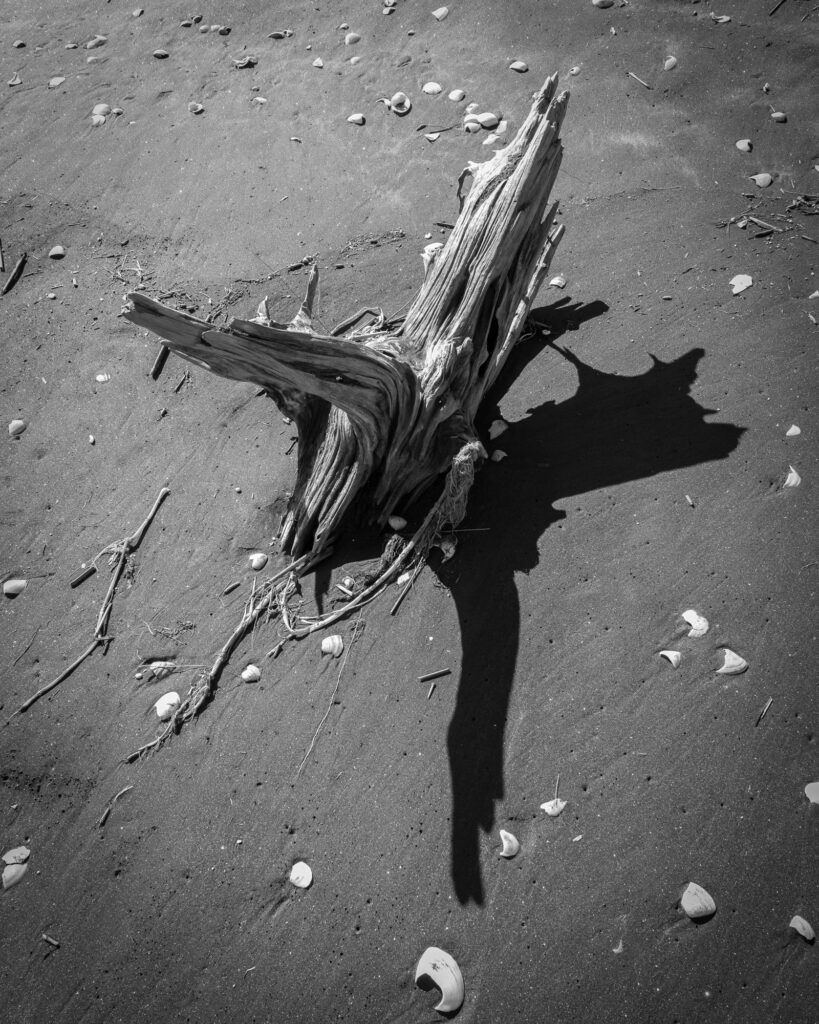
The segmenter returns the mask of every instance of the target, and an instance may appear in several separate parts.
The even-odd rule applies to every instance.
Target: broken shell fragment
[[[709,621],[703,616],[693,609],[689,609],[682,613],[682,617],[691,627],[688,633],[688,637],[697,638],[703,636],[708,632],[709,626]]]
[[[347,121],[352,124],[355,124],[360,126],[365,124],[365,118],[363,114],[359,113],[353,113],[352,115],[348,116]]]
[[[570,68],[569,73],[570,76],[576,76],[580,74],[581,68],[580,66],[574,66]]]
[[[680,901],[682,908],[690,919],[700,919],[712,916],[716,911],[716,904],[710,894],[702,887],[696,883],[691,882],[684,891]]]
[[[506,458],[508,453],[501,449],[496,449],[492,451],[490,457],[490,461],[497,463],[501,462]]]
[[[487,146],[493,145],[499,141],[499,137],[497,133],[492,132],[483,140],[482,145]]]
[[[3,854],[1,859],[6,865],[26,863],[30,856],[30,849],[25,846],[21,846],[12,849]]]
[[[242,671],[241,676],[242,680],[246,683],[251,683],[258,682],[261,677],[261,672],[257,665],[250,664]]]
[[[717,674],[726,674],[731,675],[740,674],[746,671],[749,666],[747,661],[735,652],[728,648],[723,648],[723,665],[717,670]]]
[[[515,71],[519,73],[526,73],[529,69],[527,64],[523,61],[519,60],[515,60],[509,65],[509,69]]]
[[[247,55],[237,59],[232,58],[232,63],[236,69],[253,68],[258,62],[256,57],[252,55]]]
[[[469,120],[464,122],[464,128],[467,133],[478,133],[481,129],[480,124],[475,120]]]
[[[444,950],[432,946],[427,948],[421,956],[416,967],[415,978],[416,986],[421,980],[428,984],[422,987],[429,987],[430,983],[439,989],[442,997],[434,1008],[441,1013],[451,1013],[459,1009],[464,999],[464,986],[462,974],[454,958]]]
[[[565,288],[567,282],[565,276],[561,275],[558,275],[550,280],[549,285],[550,287],[554,287],[562,289]]]
[[[431,12],[433,17],[438,21],[442,21],[449,15],[449,9],[445,6],[443,6]]]
[[[16,86],[22,84],[22,79],[17,71],[15,72],[11,79],[6,83],[10,86]]]
[[[107,115],[111,113],[112,109],[108,103],[97,103],[92,109],[92,115]],[[54,250],[48,255],[52,256]],[[62,247],[54,247],[58,249]]]
[[[739,139],[735,144],[737,149],[743,152],[751,152],[753,147],[751,139]]]
[[[8,426],[8,432],[10,436],[15,437],[20,436],[27,428],[27,421],[20,419],[13,419]]]
[[[783,123],[787,122],[787,116],[784,112],[780,111],[773,111],[770,116],[772,120],[778,123]]]
[[[801,483],[801,477],[794,467],[789,465],[789,471],[783,485],[785,487],[798,487]]]
[[[65,248],[61,245],[54,245],[48,254],[51,259],[62,259],[65,255]]]
[[[181,706],[181,699],[179,694],[175,691],[170,691],[159,698],[154,705],[154,709],[159,720],[164,722],[170,720],[174,713]]]
[[[397,515],[393,515],[388,518],[388,523],[391,528],[396,531],[403,530],[407,525],[407,521],[404,517]]]
[[[292,866],[289,877],[290,882],[295,886],[299,888],[306,889],[311,885],[313,878],[313,874],[311,869],[307,863],[303,861],[299,861]]]
[[[789,923],[789,927],[794,930],[804,938],[807,942],[812,943],[815,938],[815,934],[814,930],[808,921],[799,915],[795,915]]]
[[[493,440],[505,432],[508,428],[509,424],[502,418],[498,418],[491,423],[489,430],[489,438]]]
[[[49,80],[48,84],[48,88],[53,89],[58,87],[66,81],[65,77],[55,76]]]
[[[13,863],[5,867],[2,873],[2,886],[4,890],[8,889],[19,882],[26,873],[28,866],[26,863]]]
[[[680,665],[682,656],[680,652],[673,650],[660,650],[659,655],[664,658],[676,669]]]
[[[603,9],[613,6],[614,0],[592,0],[593,6]]]
[[[3,583],[3,592],[5,596],[12,599],[18,596],[27,588],[27,580],[23,579],[9,579]]]
[[[361,36],[357,33],[353,32],[349,32],[345,37],[345,45],[353,45],[361,40]]]
[[[410,99],[405,92],[396,92],[390,99],[387,104],[390,110],[400,116],[407,114],[411,109],[412,105]]]
[[[312,62],[312,66],[318,68],[323,68],[324,64],[323,60],[319,57]]]
[[[459,102],[465,99],[466,94],[463,89],[453,89],[448,95],[449,99],[454,102]]]
[[[793,424],[786,432],[786,437],[790,437],[799,436],[801,433],[801,429],[797,425]]]
[[[431,81],[424,84],[422,88],[423,92],[428,95],[439,95],[442,91],[442,87],[438,82]]]
[[[549,801],[540,805],[547,815],[551,817],[556,817],[560,815],[567,805],[567,801],[557,797]]]
[[[804,790],[805,794],[811,803],[819,804],[819,782],[813,782],[806,785]]]
[[[507,831],[500,829],[499,833],[502,844],[502,848],[500,852],[500,856],[509,859],[513,858],[520,850],[520,844],[518,840],[514,835]]]
[[[336,634],[324,638],[321,642],[321,648],[322,654],[329,654],[336,658],[342,654],[344,646],[342,637]]]
[[[736,295],[750,288],[753,284],[753,280],[751,276],[746,274],[737,274],[729,282],[732,288],[732,294]]]
[[[13,48],[24,48],[26,44],[25,41],[18,39],[13,42],[12,45]]]
[[[188,105],[189,112],[195,115],[201,114],[205,109],[203,105],[199,103],[195,102],[190,102]]]
[[[268,561],[268,555],[263,552],[257,552],[250,556],[249,560],[251,568],[255,571],[258,571],[265,567]]]
[[[106,116],[98,114],[91,115],[91,123],[92,127],[100,127],[106,123]]]
[[[670,55],[666,57],[663,67],[665,71],[669,71],[676,67],[678,62],[675,56]]]
[[[751,181],[752,179],[758,187],[763,188],[769,187],[773,181],[772,175],[766,172],[764,172],[749,176]]]

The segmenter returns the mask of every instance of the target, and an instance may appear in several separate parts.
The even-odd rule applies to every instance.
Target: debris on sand
[[[748,668],[748,663],[745,659],[729,648],[723,648],[723,664],[717,670],[717,674],[735,675],[744,673]]]
[[[433,17],[438,21],[442,21],[449,15],[449,10],[445,5],[431,12]]]
[[[801,482],[801,476],[792,465],[789,465],[789,471],[783,484],[784,487],[792,488],[800,486]]]
[[[464,984],[461,972],[455,960],[449,953],[437,947],[431,946],[426,949],[419,959],[415,973],[415,982],[417,986],[422,980],[425,988],[436,987],[441,991],[441,998],[434,1008],[440,1013],[451,1014],[460,1009],[464,999]]]
[[[520,842],[513,834],[503,829],[499,829],[499,833],[502,844],[502,848],[500,852],[500,856],[507,859],[513,858],[520,851]]]
[[[311,869],[307,863],[303,861],[298,861],[292,866],[289,877],[290,882],[295,886],[299,888],[305,889],[309,888],[313,880],[313,874]]]
[[[716,904],[711,895],[701,886],[691,881],[682,894],[680,902],[682,908],[689,918],[696,920],[711,917],[716,911]]]
[[[737,274],[729,282],[732,288],[732,294],[736,295],[750,288],[753,284],[753,280],[751,276],[746,274]]]
[[[789,923],[789,928],[793,929],[809,943],[813,943],[815,939],[815,934],[814,930],[808,921],[803,917],[799,915],[795,915]]]

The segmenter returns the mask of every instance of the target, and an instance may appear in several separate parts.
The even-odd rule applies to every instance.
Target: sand
[[[25,276],[2,298],[3,422],[25,418],[27,431],[5,441],[1,570],[30,584],[2,610],[0,843],[32,849],[26,877],[0,896],[0,988],[7,1022],[434,1022],[436,994],[414,986],[415,963],[427,945],[442,946],[458,960],[466,986],[458,1021],[811,1022],[819,996],[818,950],[787,928],[794,913],[819,926],[815,865],[819,811],[803,793],[818,776],[815,690],[816,332],[816,206],[797,197],[818,192],[814,75],[817,20],[808,2],[760,5],[725,0],[714,23],[705,4],[637,1],[601,11],[585,0],[451,3],[446,21],[412,0],[383,17],[380,4],[228,4],[203,10],[203,24],[228,24],[229,36],[180,27],[185,5],[65,4],[31,3],[7,9],[0,47],[2,130],[0,228],[6,271],[27,251]],[[171,356],[157,382],[149,377],[159,343],[117,317],[126,292],[137,287],[198,312],[250,316],[266,294],[274,317],[296,312],[313,256],[322,269],[320,320],[328,328],[366,304],[399,311],[420,286],[422,246],[443,238],[457,215],[456,180],[466,161],[484,159],[483,136],[448,130],[430,144],[418,126],[460,125],[462,107],[445,98],[453,87],[518,128],[534,90],[555,71],[572,94],[563,133],[566,153],[555,191],[567,230],[552,269],[568,283],[541,290],[526,339],[482,415],[482,437],[499,412],[511,426],[492,443],[508,457],[481,470],[453,560],[433,557],[395,617],[390,594],[341,626],[347,658],[321,657],[317,636],[266,660],[277,636],[274,622],[241,645],[202,716],[156,755],[130,766],[122,761],[157,731],[151,704],[170,688],[183,692],[236,626],[254,576],[247,557],[259,549],[285,564],[273,540],[295,469],[294,430],[253,385],[229,383]],[[106,567],[74,590],[68,583],[102,548],[137,529],[163,485],[171,489],[116,591],[108,645],[22,716],[12,712],[88,647],[109,579]],[[303,585],[305,611],[342,599],[333,584],[377,555],[384,539],[353,524],[334,558]],[[686,918],[679,899],[691,880],[710,891],[718,912],[700,924]],[[134,677],[145,657],[173,658],[189,668],[157,683]],[[412,114],[399,119],[376,101],[401,89],[413,98]],[[705,637],[689,639],[680,613],[694,607],[711,621]],[[749,661],[744,675],[717,675],[725,645]],[[313,886],[296,890],[287,879],[295,860],[312,866]],[[500,827],[519,837],[520,854],[500,859]],[[124,110],[92,129],[90,111],[100,101]],[[748,212],[782,231],[726,224]],[[546,817],[558,773],[565,812]],[[750,273],[754,285],[735,297],[728,281]],[[418,676],[446,667],[432,694]],[[257,684],[239,679],[251,661],[263,669]],[[657,654],[665,647],[683,653],[677,670]],[[112,796],[129,785],[102,827],[97,824]],[[799,488],[782,487],[791,464],[803,477]],[[759,171],[775,175],[767,190],[748,179]],[[421,92],[430,79],[443,84],[440,98]],[[362,39],[345,47],[343,22]]]

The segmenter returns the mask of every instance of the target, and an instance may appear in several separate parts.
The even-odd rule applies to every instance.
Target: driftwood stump
[[[424,255],[426,270],[422,287],[402,321],[381,321],[340,338],[313,333],[311,317],[318,270],[312,269],[305,302],[288,326],[269,320],[264,302],[254,320],[235,319],[218,329],[200,319],[172,309],[138,292],[129,294],[125,318],[160,335],[173,352],[220,375],[260,385],[297,426],[299,438],[297,479],[280,537],[283,550],[294,555],[325,549],[338,533],[344,516],[357,498],[374,522],[383,523],[458,463],[470,460],[468,479],[485,453],[473,428],[476,412],[519,338],[532,303],[547,271],[564,228],[553,223],[557,205],[549,199],[563,153],[559,133],[569,96],[565,91],[558,96],[556,75],[545,82],[515,138],[486,162],[469,164],[459,183],[471,173],[473,182],[450,237],[442,248],[429,247]]]

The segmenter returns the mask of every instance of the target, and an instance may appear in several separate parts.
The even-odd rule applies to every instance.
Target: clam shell
[[[13,48],[22,48],[26,45],[25,41],[18,39],[13,42],[12,45]]]
[[[15,72],[12,77],[7,84],[13,87],[22,84],[22,79],[17,71]]]
[[[509,425],[503,418],[497,418],[491,424],[489,430],[489,436],[490,440],[494,440],[501,435],[508,429]]]
[[[329,654],[336,658],[340,656],[344,649],[343,638],[339,635],[335,634],[322,639],[321,644],[321,648],[322,654]]]
[[[807,942],[812,943],[815,938],[815,934],[814,930],[808,921],[799,915],[795,915],[789,923],[789,927],[799,933]]]
[[[8,426],[8,432],[10,436],[15,437],[19,436],[27,429],[28,423],[22,419],[13,419]]]
[[[498,116],[490,112],[485,112],[477,115],[477,119],[481,126],[486,129],[490,129],[494,128],[498,125],[500,120]]]
[[[558,288],[562,289],[565,288],[567,282],[565,276],[561,275],[557,275],[549,281],[549,286]]]
[[[268,561],[268,555],[263,552],[256,552],[250,556],[249,560],[250,566],[254,571],[258,571],[264,568]]]
[[[432,81],[423,84],[422,90],[425,94],[434,96],[440,94],[442,91],[442,87],[439,83]]]
[[[779,111],[775,111],[770,114],[771,120],[779,123],[783,123],[787,122],[787,115],[783,112]]]
[[[61,245],[56,245],[51,248],[48,254],[50,258],[55,259],[62,259],[66,255],[64,247]]]
[[[547,815],[551,817],[556,817],[560,815],[567,805],[567,801],[559,798],[555,798],[540,805]]]
[[[794,467],[789,465],[789,471],[783,485],[785,487],[798,487],[801,483],[801,477]]]
[[[292,867],[289,875],[289,879],[292,884],[299,888],[306,889],[312,884],[313,878],[313,874],[309,865],[303,861],[297,861]]]
[[[475,133],[480,132],[481,128],[477,120],[469,120],[464,123],[464,128],[467,133]]]
[[[688,637],[697,638],[703,636],[708,632],[709,626],[709,621],[694,609],[688,609],[682,613],[682,617],[691,627],[688,633]]]
[[[801,435],[801,430],[798,426],[794,424],[786,431],[786,437],[792,437]]]
[[[403,530],[407,525],[407,521],[404,517],[397,515],[393,515],[388,518],[388,523],[391,528],[396,531]]]
[[[421,956],[416,967],[415,978],[416,985],[422,980],[432,983],[440,990],[442,998],[434,1008],[441,1013],[452,1013],[460,1008],[464,999],[464,984],[461,972],[454,958],[447,952],[437,947],[428,947]]]
[[[97,103],[92,109],[92,115],[107,115],[111,113],[112,109],[109,104],[103,102],[101,103]],[[53,251],[52,252],[48,255],[52,255]]]
[[[745,138],[747,139],[741,139],[736,142],[735,145],[737,149],[743,152],[751,152],[753,148],[752,140]]]
[[[48,85],[48,89],[53,89],[58,87],[66,81],[65,77],[55,76],[49,80]]]
[[[6,597],[15,598],[25,590],[27,586],[27,580],[23,579],[15,578],[7,580],[3,584],[3,592]]]
[[[404,115],[410,111],[412,106],[410,98],[403,92],[396,92],[390,99],[389,104],[392,111],[400,116]]]
[[[449,9],[445,6],[443,6],[431,12],[432,16],[438,21],[442,21],[449,15]]]
[[[581,68],[580,66],[574,66],[570,68],[569,73],[570,76],[576,76],[580,74]]]
[[[752,179],[758,187],[763,188],[769,187],[773,181],[772,175],[766,172],[764,172],[749,176],[751,181]]]
[[[91,116],[91,123],[92,127],[98,127],[104,125],[106,122],[106,118],[102,115],[97,114]]]
[[[614,0],[592,0],[592,5],[598,8],[605,9],[613,6]]]
[[[737,274],[729,282],[732,288],[732,294],[736,295],[741,293],[749,288],[753,285],[753,280],[751,276],[746,274]]]
[[[176,710],[180,707],[181,701],[180,695],[175,691],[170,691],[162,696],[155,702],[154,707],[157,716],[160,721],[168,721],[173,715]]]
[[[345,37],[345,45],[352,45],[360,41],[361,37],[358,33],[354,32],[349,32]]]
[[[167,50],[161,49],[157,49],[153,51],[153,57],[157,59],[164,59],[168,58],[169,54]]]
[[[241,676],[244,683],[253,683],[259,681],[261,677],[261,672],[257,665],[250,664],[242,671]]]
[[[359,113],[353,113],[352,115],[348,116],[347,121],[352,124],[360,125],[360,126],[365,124],[365,118],[363,114]]]
[[[10,888],[21,880],[27,871],[28,865],[25,863],[13,863],[5,867],[2,873],[2,886],[4,890]]]
[[[515,71],[519,73],[524,73],[528,72],[529,68],[526,62],[519,60],[515,60],[509,65],[509,69]]]
[[[665,71],[669,71],[677,66],[677,59],[672,55],[666,56],[663,66]]]
[[[725,674],[732,675],[744,673],[748,668],[748,662],[734,651],[728,648],[723,648],[723,663],[721,667],[717,669],[717,674]]]
[[[804,790],[805,794],[811,803],[819,804],[819,782],[813,782],[806,785]]]
[[[691,882],[686,888],[682,895],[680,902],[682,908],[690,919],[700,919],[712,916],[716,911],[716,904],[710,894],[702,887],[696,883]]]
[[[502,844],[502,848],[500,852],[500,856],[509,859],[513,858],[520,850],[520,844],[517,838],[510,832],[500,829],[499,833]]]
[[[465,110],[465,115],[470,115],[476,112],[479,108],[479,104],[475,102],[471,102],[473,103],[468,104]]]
[[[25,846],[21,846],[12,849],[3,854],[1,859],[6,865],[26,863],[30,856],[30,849]]]
[[[203,105],[199,103],[195,102],[188,103],[188,108],[189,112],[195,115],[201,114],[205,109]]]
[[[682,656],[680,652],[673,650],[661,650],[658,655],[668,660],[674,669],[678,668],[681,662]]]
[[[449,99],[454,102],[459,102],[465,99],[466,94],[463,89],[458,88],[451,91],[448,95]]]

